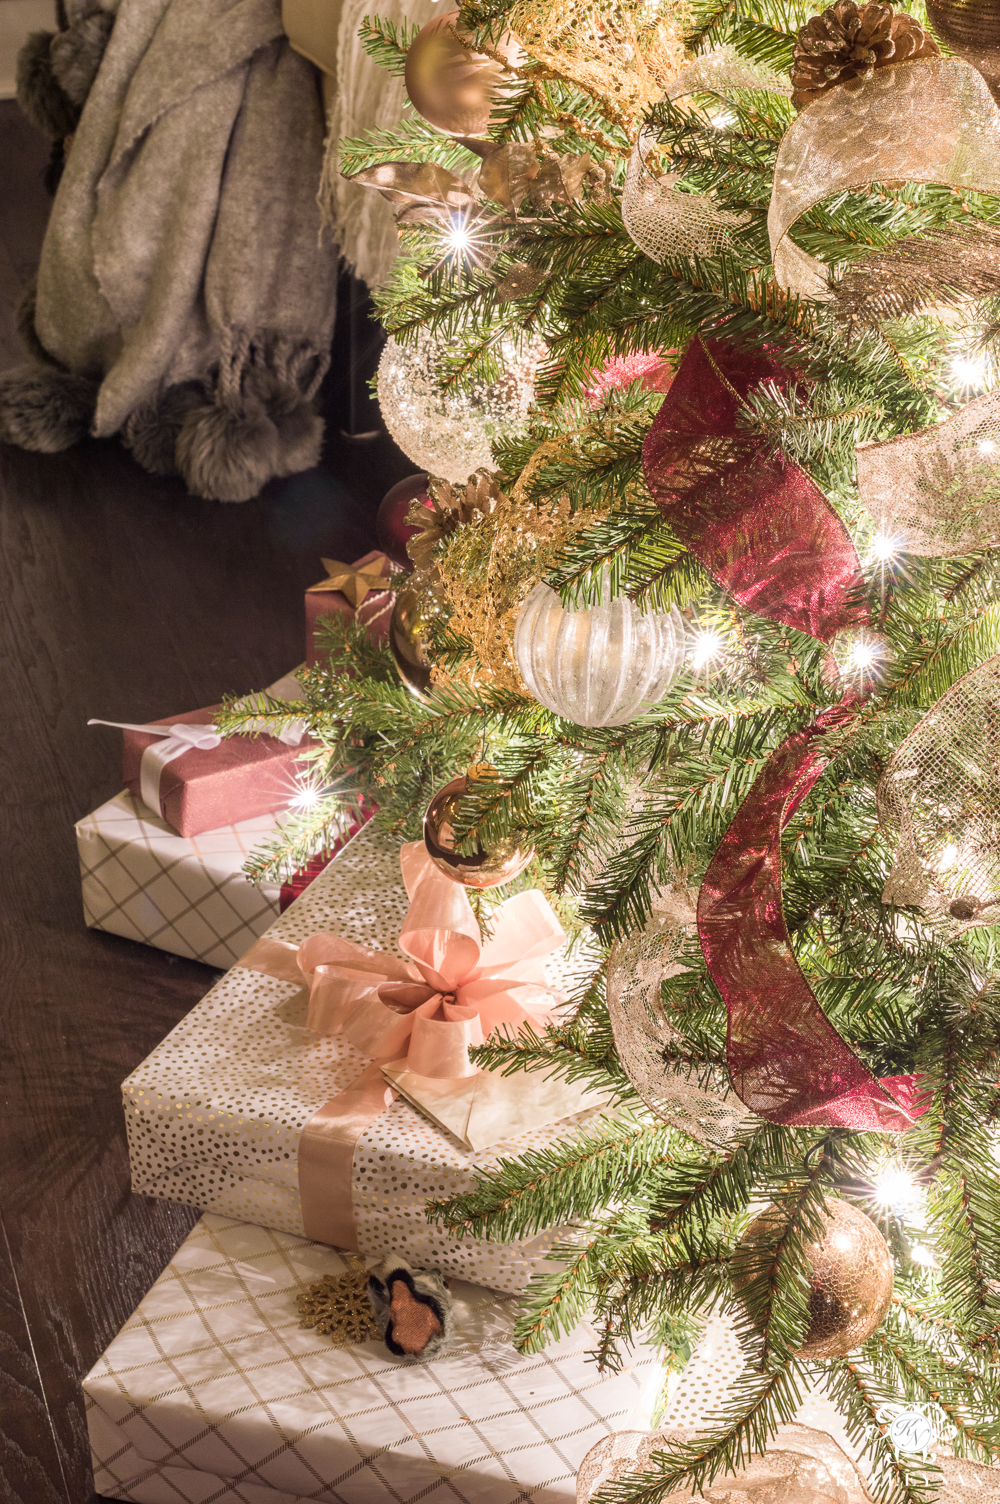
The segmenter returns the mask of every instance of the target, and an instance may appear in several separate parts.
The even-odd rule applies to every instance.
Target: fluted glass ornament
[[[686,640],[684,621],[675,605],[667,612],[644,612],[624,596],[579,612],[565,610],[557,593],[543,582],[536,585],[523,604],[514,631],[514,649],[518,667],[531,694],[546,708],[580,726],[591,727],[624,725],[661,698],[683,663]]]

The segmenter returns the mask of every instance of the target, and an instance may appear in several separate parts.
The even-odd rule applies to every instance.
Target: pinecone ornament
[[[861,7],[854,0],[837,0],[836,4],[810,19],[798,34],[791,73],[793,104],[800,109],[836,86],[858,87],[873,76],[874,70],[907,61],[940,56],[940,50],[935,40],[917,20],[904,13],[895,13],[892,5],[874,0]]]

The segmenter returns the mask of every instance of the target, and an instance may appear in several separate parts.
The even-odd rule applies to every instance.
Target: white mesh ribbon
[[[615,1044],[623,1068],[643,1102],[670,1125],[704,1143],[723,1144],[755,1120],[731,1089],[725,1068],[718,1064],[693,1064],[681,1055],[682,1036],[670,1021],[661,998],[661,981],[683,970],[677,959],[685,940],[695,933],[697,893],[679,883],[657,898],[655,910],[644,928],[614,945],[607,962],[607,1001]]]
[[[646,164],[657,142],[654,128],[643,126],[629,160],[622,200],[622,216],[630,237],[648,257],[658,262],[673,256],[710,256],[716,254],[745,220],[739,215],[719,208],[710,195],[683,193],[674,188],[680,174],[655,175]],[[720,47],[695,59],[672,80],[664,93],[671,101],[695,92],[724,93],[728,89],[762,89],[790,95],[792,87],[784,76],[739,57],[730,47]]]
[[[857,447],[858,484],[861,501],[882,534],[892,539],[901,552],[936,557],[967,553],[1000,542],[1000,392],[991,392],[970,402],[945,422],[911,435]]]
[[[775,165],[768,226],[776,280],[793,293],[815,299],[829,298],[827,267],[788,239],[788,231],[806,211],[835,193],[868,188],[871,183],[917,182],[946,184],[966,191],[1000,192],[1000,113],[981,74],[962,60],[936,58],[882,68],[858,88],[835,87],[804,109],[782,138]]]

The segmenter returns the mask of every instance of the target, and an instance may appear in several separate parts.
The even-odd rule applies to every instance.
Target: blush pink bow
[[[455,1079],[477,1074],[468,1050],[505,1025],[514,1031],[527,1022],[539,1027],[550,1020],[553,993],[544,980],[545,958],[562,945],[566,937],[545,897],[535,889],[506,899],[491,916],[491,938],[484,943],[464,889],[434,868],[422,841],[403,846],[400,865],[410,903],[398,942],[409,963],[384,952],[362,947],[329,933],[313,934],[298,950],[298,964],[310,985],[307,1026],[324,1035],[342,1034],[364,1054],[386,1061],[406,1057],[408,1070],[428,1078]]]

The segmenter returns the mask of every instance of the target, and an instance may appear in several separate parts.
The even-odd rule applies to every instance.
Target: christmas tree
[[[413,107],[397,130],[341,144],[341,171],[387,196],[397,212],[402,252],[377,307],[391,338],[379,381],[386,421],[433,477],[411,513],[413,574],[398,572],[392,653],[333,616],[326,661],[304,680],[320,753],[281,838],[252,864],[258,874],[290,871],[325,846],[346,806],[364,795],[384,830],[419,840],[425,808],[445,783],[464,778],[438,832],[458,875],[522,870],[504,887],[470,891],[483,927],[498,897],[542,887],[591,970],[556,1027],[489,1039],[476,1058],[492,1070],[558,1072],[613,1092],[617,1110],[571,1130],[555,1149],[508,1159],[470,1194],[427,1210],[453,1230],[504,1240],[565,1223],[568,1241],[524,1299],[517,1340],[531,1352],[592,1307],[602,1328],[601,1363],[651,1328],[681,1361],[712,1310],[732,1313],[748,1363],[705,1436],[669,1447],[604,1495],[624,1504],[704,1485],[759,1452],[821,1374],[865,1456],[877,1500],[932,1498],[937,1471],[891,1424],[918,1413],[963,1457],[1000,1459],[1000,963],[992,923],[1000,897],[1000,595],[1000,411],[991,389],[1000,292],[1000,115],[980,74],[936,42],[925,18],[843,0],[819,17],[797,0],[699,0],[686,11],[645,0],[471,0],[424,32],[366,21],[370,53],[405,78]],[[264,701],[228,722],[302,714]]]

